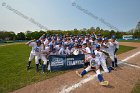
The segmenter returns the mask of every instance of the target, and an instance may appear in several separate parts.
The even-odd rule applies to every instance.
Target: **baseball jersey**
[[[90,66],[93,67],[95,67],[97,70],[97,67],[101,64],[98,58],[96,56],[95,58],[91,58],[90,62]]]
[[[90,55],[91,54],[86,54],[87,53],[91,53],[91,51],[89,47],[86,47],[84,50],[86,51],[85,55],[85,57],[89,57]]]
[[[107,51],[110,55],[114,55],[115,48],[115,44],[111,43],[113,42],[108,42],[108,46]]]
[[[43,46],[44,47],[42,43],[40,46],[36,46],[38,45],[34,42],[32,42],[28,45],[32,47],[32,49],[31,53],[34,55],[39,56],[41,54],[41,50],[43,50]]]
[[[119,42],[115,40],[115,48],[119,49]]]
[[[103,53],[103,52],[95,50],[96,51],[94,51],[97,58],[99,58],[99,59],[102,63],[103,59],[104,61],[106,57],[105,56]]]

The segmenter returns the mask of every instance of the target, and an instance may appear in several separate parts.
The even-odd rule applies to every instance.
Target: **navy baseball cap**
[[[114,35],[113,34],[111,38],[113,39],[116,39],[116,36]]]
[[[105,37],[104,39],[105,41],[108,40],[108,37]]]
[[[50,41],[53,39],[49,38],[47,39]]]
[[[85,38],[85,36],[82,36],[82,38]]]
[[[53,47],[53,44],[49,44],[50,47]]]
[[[96,40],[101,41],[102,41],[102,38],[99,38]]]
[[[98,34],[98,36],[103,36],[100,34]]]
[[[42,39],[45,39],[46,37],[46,35],[42,36]]]
[[[93,36],[91,38],[95,39],[95,35],[91,35]]]
[[[36,43],[40,43],[41,41],[40,40],[36,40]]]
[[[99,48],[102,47],[98,44],[96,44],[96,48]]]

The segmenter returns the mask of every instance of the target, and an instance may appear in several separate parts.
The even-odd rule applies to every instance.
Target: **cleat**
[[[36,69],[36,72],[39,72],[39,69]]]
[[[48,70],[48,72],[51,72],[51,70]]]
[[[116,67],[111,67],[116,71],[117,70]]]
[[[82,78],[83,76],[77,71],[76,70],[76,74],[80,77]]]
[[[100,82],[100,85],[104,86],[108,86],[109,84],[109,82],[107,81],[102,81],[104,82]]]
[[[36,64],[36,72],[40,71],[39,70],[39,64]]]
[[[27,66],[27,70],[31,69],[30,68],[30,66]]]
[[[118,67],[118,64],[115,64],[115,67]]]
[[[115,70],[115,68],[114,67],[110,67],[111,70]]]

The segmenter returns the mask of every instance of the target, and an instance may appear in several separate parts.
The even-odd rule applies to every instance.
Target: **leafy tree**
[[[33,39],[32,36],[32,31],[26,31],[25,34],[26,36],[26,40],[32,40]]]
[[[0,31],[0,39],[3,40],[15,40],[15,38],[16,36],[14,32],[10,31],[11,32],[4,31]]]
[[[26,38],[24,33],[22,32],[21,32],[17,34],[16,39],[19,40],[25,40]]]

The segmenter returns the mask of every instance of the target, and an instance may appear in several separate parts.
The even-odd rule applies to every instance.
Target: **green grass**
[[[133,42],[140,43],[140,40],[117,40],[120,42]]]
[[[131,50],[136,48],[137,47],[133,47],[120,45],[120,47],[118,51],[117,50],[117,54],[120,54]]]
[[[33,83],[41,81],[46,79],[51,78],[58,75],[65,73],[65,71],[51,72],[50,72],[43,74],[41,73],[41,69],[40,67],[40,72],[38,73],[35,72],[35,64],[36,63],[32,62],[32,70],[31,68],[28,72],[26,69],[26,67],[28,60],[29,55],[31,48],[23,44],[14,44],[16,45],[0,46],[0,93],[7,93],[23,87]],[[120,46],[120,48],[118,52],[118,54],[126,52],[135,48],[133,47]]]
[[[138,82],[135,86],[132,91],[132,93],[140,93],[140,80],[138,80]]]
[[[19,45],[14,45],[4,46],[0,47],[0,93],[6,93],[20,88],[33,83],[36,82],[44,80],[55,76],[60,74],[65,73],[61,71],[57,72],[49,72],[45,74],[43,74],[41,73],[41,69],[40,67],[40,72],[38,73],[35,72],[35,66],[33,61],[32,66],[33,68],[28,71],[27,72],[26,67],[28,60],[29,55],[31,48],[22,44],[17,44]]]

